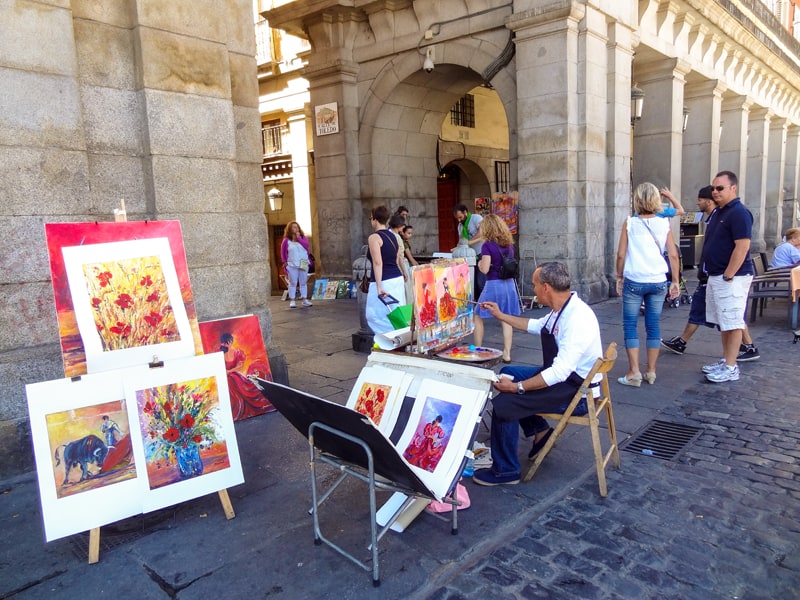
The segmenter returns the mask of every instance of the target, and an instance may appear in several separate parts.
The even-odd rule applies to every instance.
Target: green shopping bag
[[[411,303],[394,308],[388,315],[389,320],[396,330],[410,326],[413,306]]]

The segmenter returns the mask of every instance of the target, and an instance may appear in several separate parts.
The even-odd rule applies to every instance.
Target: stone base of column
[[[371,352],[374,344],[373,334],[369,333],[358,332],[353,334],[352,335],[352,347],[353,351],[367,354]]]

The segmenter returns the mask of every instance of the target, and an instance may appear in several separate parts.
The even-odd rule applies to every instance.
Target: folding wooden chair
[[[607,497],[605,470],[610,460],[614,467],[619,469],[620,461],[608,379],[608,373],[613,367],[617,358],[616,343],[611,341],[606,350],[605,356],[598,359],[563,413],[544,413],[539,415],[558,422],[553,432],[545,445],[536,456],[535,460],[525,475],[524,481],[529,482],[568,424],[588,426],[590,430],[599,485],[600,496]],[[604,453],[601,444],[599,426],[600,418],[604,413],[610,442],[610,448]],[[602,373],[602,379],[600,383],[601,396],[594,398],[595,389],[589,386],[597,373]],[[573,414],[580,401],[585,396],[588,410],[586,416],[577,416]]]

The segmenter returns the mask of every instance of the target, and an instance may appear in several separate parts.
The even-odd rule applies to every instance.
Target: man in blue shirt
[[[742,339],[742,331],[745,327],[744,314],[750,287],[754,272],[754,267],[749,257],[753,220],[752,214],[742,203],[738,195],[738,178],[732,171],[720,171],[712,182],[712,195],[718,207],[716,214],[707,227],[701,262],[709,275],[707,290],[706,321],[719,324],[724,357],[717,362],[702,367],[707,379],[713,383],[739,380],[739,370],[736,361]]]

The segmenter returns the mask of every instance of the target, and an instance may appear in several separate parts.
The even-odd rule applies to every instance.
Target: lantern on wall
[[[269,202],[270,210],[273,211],[280,211],[282,208],[282,202],[284,194],[276,187],[272,187],[267,193],[267,197]]]

